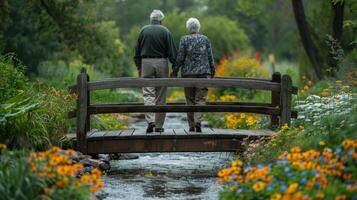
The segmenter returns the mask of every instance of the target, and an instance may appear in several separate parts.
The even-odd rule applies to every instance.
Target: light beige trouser
[[[168,63],[167,59],[161,58],[146,58],[142,60],[142,67],[141,78],[167,78],[169,75]],[[144,100],[144,105],[166,105],[166,99],[167,87],[145,87],[142,88]],[[166,113],[146,113],[145,117],[148,123],[155,123],[156,128],[162,128],[165,120]]]
[[[185,92],[186,104],[189,105],[205,105],[208,93],[208,88],[200,87],[187,87],[185,88]],[[203,113],[199,112],[194,112],[196,113],[190,112],[187,113],[187,118],[189,126],[189,127],[193,127],[198,123],[202,123]],[[206,77],[201,75],[199,76],[190,76],[190,78],[206,78]]]

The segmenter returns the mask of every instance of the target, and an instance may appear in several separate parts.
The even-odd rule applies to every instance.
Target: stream
[[[103,178],[105,185],[105,190],[107,194],[106,200],[115,200],[120,199],[131,200],[150,199],[148,200],[165,199],[182,199],[197,200],[201,199],[208,200],[213,200],[218,199],[218,193],[222,186],[216,185],[216,174],[219,169],[225,166],[229,165],[232,157],[230,153],[152,153],[138,154],[140,159],[128,160],[111,161],[112,170]],[[182,114],[168,113],[166,119],[164,128],[170,129],[187,128],[186,115]],[[146,129],[146,123],[144,119],[141,119],[136,122],[131,124],[130,128],[137,128]]]

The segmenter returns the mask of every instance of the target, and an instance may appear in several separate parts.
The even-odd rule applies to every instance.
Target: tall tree
[[[300,37],[304,47],[306,53],[314,69],[315,73],[315,78],[320,79],[321,79],[322,75],[321,74],[321,64],[319,58],[318,51],[312,39],[308,25],[306,21],[306,18],[303,4],[302,0],[292,0],[292,4],[295,18],[297,26],[299,31]]]
[[[328,65],[332,68],[332,72],[336,72],[338,69],[338,63],[341,56],[339,55],[343,55],[343,52],[341,52],[342,47],[341,46],[343,29],[344,9],[345,3],[343,0],[341,1],[331,2],[332,14],[332,31],[331,29],[332,34],[332,38],[329,39],[332,41],[329,41],[330,49],[327,60]],[[333,76],[336,73],[332,73]]]

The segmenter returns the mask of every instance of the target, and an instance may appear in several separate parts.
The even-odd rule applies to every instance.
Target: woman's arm
[[[211,77],[213,78],[215,74],[215,66],[213,56],[211,45],[210,41],[209,40],[208,38],[207,41],[207,49],[209,65],[211,70]]]
[[[176,64],[174,68],[173,69],[173,75],[177,76],[178,73],[181,67],[184,63],[186,55],[185,45],[185,41],[183,37],[180,40],[180,42],[177,56],[176,60]]]

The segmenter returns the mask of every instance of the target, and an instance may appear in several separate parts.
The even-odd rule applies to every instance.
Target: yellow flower
[[[281,130],[285,130],[289,128],[288,124],[286,122],[281,128]]]
[[[272,195],[270,199],[271,200],[279,200],[283,197],[282,196],[280,193],[276,193]]]
[[[342,83],[342,81],[340,80],[336,80],[336,84],[339,85],[343,84]]]
[[[315,199],[324,199],[325,196],[324,193],[320,192],[318,193],[317,193],[315,197],[317,198]]]
[[[327,144],[323,141],[321,141],[320,140],[319,145],[323,146]]]
[[[335,200],[346,200],[347,196],[346,198],[346,195],[339,195],[335,197]]]
[[[0,150],[5,149],[7,149],[7,145],[3,144],[0,143]]]
[[[241,167],[243,164],[243,162],[241,161],[233,161],[232,163],[232,167]]]
[[[262,191],[265,187],[267,185],[263,182],[260,181],[256,183],[253,185],[253,190],[256,192]]]
[[[325,97],[329,96],[329,92],[328,91],[324,91],[319,94],[323,97]]]
[[[299,185],[298,183],[292,183],[294,184],[290,184],[288,188],[286,189],[285,193],[290,194],[294,193],[297,189]]]
[[[353,146],[353,141],[349,140],[344,140],[342,143],[343,148],[347,149]]]
[[[299,147],[293,147],[292,149],[291,147],[291,152],[294,153],[300,153],[301,152],[301,148]]]

